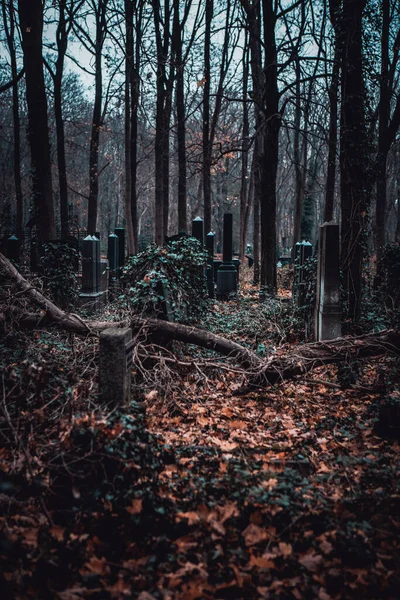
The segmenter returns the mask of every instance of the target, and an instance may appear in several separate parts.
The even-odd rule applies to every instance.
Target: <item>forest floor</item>
[[[320,367],[304,378],[265,389],[242,392],[242,374],[224,360],[207,369],[201,363],[210,353],[178,344],[173,348],[181,359],[199,363],[195,369],[179,371],[153,366],[155,386],[138,384],[129,412],[100,409],[96,403],[96,341],[52,330],[25,332],[8,330],[0,342],[0,365],[3,369],[0,420],[0,587],[2,600],[161,599],[165,600],[224,599],[396,599],[400,598],[400,440],[379,435],[379,409],[384,397],[400,398],[399,359],[388,357],[358,363],[346,383],[336,367]],[[255,290],[243,284],[240,300],[213,303],[207,327],[266,354],[292,349],[297,339],[281,344],[278,318],[264,335]]]

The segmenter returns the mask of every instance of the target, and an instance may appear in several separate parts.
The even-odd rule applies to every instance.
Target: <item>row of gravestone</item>
[[[341,336],[341,320],[339,258],[339,226],[331,221],[320,226],[318,249],[317,298],[315,313],[315,332],[317,340],[328,340]],[[101,402],[116,406],[121,405],[126,406],[130,403],[132,357],[133,347],[132,332],[130,328],[122,329],[109,328],[100,333],[99,386],[99,397]],[[300,243],[298,249],[298,286],[304,281],[301,271],[312,254],[311,244]],[[228,234],[226,247],[224,243],[224,261],[217,271],[220,272],[221,266],[229,264],[231,242]],[[227,227],[230,228],[231,219],[227,217]],[[221,273],[234,273],[231,271],[222,269]],[[233,277],[229,275],[228,282],[232,282]],[[217,286],[221,280],[217,278]],[[197,232],[200,236],[200,227]]]

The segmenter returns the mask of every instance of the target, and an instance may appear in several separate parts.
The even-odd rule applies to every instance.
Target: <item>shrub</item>
[[[159,316],[162,312],[162,304],[165,300],[162,291],[162,287],[169,292],[169,303],[175,320],[181,322],[192,322],[202,317],[205,313],[208,306],[208,296],[204,274],[204,266],[207,258],[207,254],[196,239],[191,237],[186,237],[178,240],[169,242],[167,246],[159,247],[152,245],[145,250],[134,256],[130,257],[123,270],[122,282],[124,289],[120,299],[130,305],[134,312],[143,314],[147,316]]]
[[[45,281],[45,287],[48,294],[55,303],[64,309],[72,308],[78,296],[78,283],[76,269],[79,259],[79,254],[77,250],[67,243],[49,242],[42,245],[40,264],[40,269]]]

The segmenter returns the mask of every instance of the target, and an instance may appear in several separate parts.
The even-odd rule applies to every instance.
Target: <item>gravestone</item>
[[[203,221],[200,217],[196,217],[192,222],[192,237],[194,237],[200,242],[203,247],[204,245],[204,225]]]
[[[118,254],[119,268],[119,277],[122,273],[122,267],[124,266],[125,262],[125,228],[121,227],[118,227],[114,229],[114,234],[117,235],[119,242],[119,246],[118,244],[119,250]]]
[[[315,335],[317,341],[334,339],[341,336],[341,311],[340,288],[339,249],[339,226],[333,222],[323,224],[320,228],[318,251],[317,292],[315,314]]]
[[[16,263],[18,263],[20,258],[20,245],[21,247],[20,241],[16,235],[12,235],[7,239],[6,248],[6,252],[7,258],[15,262]]]
[[[117,235],[113,233],[108,236],[108,242],[107,257],[109,262],[110,278],[110,283],[118,279],[119,273],[119,239]]]
[[[304,240],[295,244],[295,270],[293,286],[293,293],[292,295],[297,307],[304,306],[305,300],[305,267],[307,260],[312,257],[312,244]],[[284,263],[280,260],[282,267]]]
[[[122,406],[126,406],[130,403],[131,387],[132,353],[133,349],[132,330],[129,328],[120,329],[116,328],[110,328],[100,332],[99,345],[99,399],[102,404],[106,404],[115,407]]]
[[[206,237],[206,245],[208,254],[207,265],[207,283],[208,293],[210,298],[215,298],[214,271],[214,253],[215,233],[209,232]]]
[[[89,310],[97,310],[103,306],[107,299],[107,293],[101,290],[101,269],[100,246],[100,240],[95,236],[88,235],[83,241],[82,248],[82,289],[79,295],[81,306]]]
[[[232,262],[233,252],[233,215],[230,213],[224,213],[223,230],[223,261],[218,270],[217,275],[217,297],[223,299],[228,298],[230,294],[234,294],[237,293],[237,278],[238,280],[237,270]]]

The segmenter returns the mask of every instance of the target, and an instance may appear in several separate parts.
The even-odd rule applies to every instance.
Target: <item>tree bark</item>
[[[343,284],[348,300],[348,316],[355,321],[359,317],[361,305],[362,281],[362,264],[367,223],[367,211],[369,204],[370,180],[370,161],[365,110],[365,95],[362,60],[362,15],[367,0],[344,0],[341,32],[343,36],[342,51],[342,97],[340,143],[341,203],[342,214],[341,223],[341,266],[343,273]]]
[[[18,89],[18,80],[17,63],[15,45],[15,13],[13,0],[9,0],[8,5],[8,16],[5,1],[3,4],[3,19],[8,49],[10,54],[11,70],[13,84],[12,87],[12,99],[14,150],[13,156],[14,170],[14,177],[16,201],[16,233],[22,232],[23,226],[23,200],[21,176],[20,119]]]
[[[56,233],[53,198],[47,102],[43,69],[42,46],[43,20],[43,5],[42,0],[19,0],[18,4],[26,78],[26,96],[28,108],[29,134],[29,140],[31,152],[32,174],[32,188],[36,222],[40,241],[46,241],[55,239]]]
[[[334,33],[334,54],[331,81],[328,93],[330,110],[329,119],[328,148],[327,173],[325,198],[324,217],[325,222],[333,221],[334,211],[335,184],[336,174],[337,145],[338,115],[338,97],[341,55],[340,55],[338,27],[339,29],[339,0],[329,0],[329,5],[330,19]]]
[[[97,229],[98,201],[99,177],[99,150],[100,132],[102,124],[102,101],[103,97],[102,82],[102,54],[106,32],[106,13],[108,0],[98,0],[95,17],[96,25],[96,35],[94,55],[95,55],[95,97],[94,101],[90,141],[89,160],[89,184],[88,217],[87,228],[89,234],[93,235]]]

